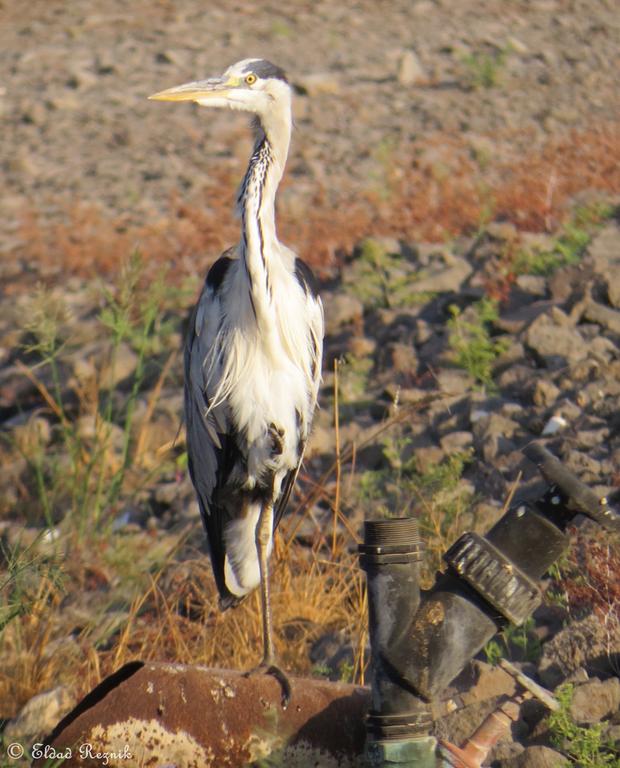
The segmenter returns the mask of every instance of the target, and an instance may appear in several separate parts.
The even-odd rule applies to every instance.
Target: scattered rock
[[[620,263],[620,249],[618,239],[618,226],[614,223],[610,223],[603,228],[593,239],[588,248],[588,254],[597,272],[605,276],[611,267],[617,268]]]
[[[517,286],[526,292],[534,296],[544,298],[547,293],[547,282],[544,277],[535,275],[524,274],[518,276],[516,280]]]
[[[606,626],[593,614],[579,621],[574,621],[559,632],[543,646],[543,653],[537,670],[543,686],[553,689],[563,682],[573,672],[583,667],[591,674],[607,675],[614,674],[614,649],[620,648],[620,629],[613,622]]]
[[[407,50],[402,55],[399,63],[398,74],[398,81],[400,85],[407,86],[423,83],[427,81],[427,75],[416,53],[412,50]]]
[[[130,377],[135,372],[138,362],[138,356],[127,343],[121,342],[118,346],[111,362],[101,373],[100,383],[103,388],[113,388]]]
[[[548,407],[554,404],[560,395],[560,389],[551,381],[547,377],[543,378],[538,378],[536,381],[533,396],[533,403],[538,406]]]
[[[515,450],[515,443],[511,439],[519,428],[519,424],[513,420],[496,413],[492,413],[478,420],[474,425],[473,431],[478,449],[482,454],[485,461],[491,461],[501,454]]]
[[[539,317],[531,324],[526,333],[525,340],[528,347],[537,354],[538,358],[549,368],[558,368],[581,360],[587,356],[588,348],[579,332],[574,328],[554,322],[549,315],[545,314]]]
[[[516,695],[517,684],[514,678],[499,666],[493,666],[485,662],[474,660],[471,664],[471,673],[473,680],[473,684],[469,684],[467,689],[460,694],[464,705],[472,704],[496,697]]]
[[[546,746],[530,746],[517,756],[506,761],[502,762],[502,768],[566,768],[567,761],[564,755]]]
[[[440,439],[440,444],[442,449],[446,455],[451,455],[455,453],[462,452],[472,447],[473,443],[473,434],[468,431],[455,431],[453,432],[449,432]]]
[[[38,738],[46,735],[53,729],[60,719],[72,709],[76,702],[75,696],[71,689],[66,686],[59,686],[35,696],[27,702],[16,717],[8,723],[4,731],[4,738],[7,743],[18,741],[22,746],[31,745]]]
[[[473,269],[467,260],[459,258],[455,258],[450,266],[441,268],[434,271],[422,278],[411,283],[408,287],[412,293],[458,292],[464,282],[472,273]]]
[[[341,88],[339,80],[330,72],[325,72],[321,73],[312,73],[301,76],[296,80],[296,84],[304,93],[310,97],[316,97],[322,95],[335,95],[340,93]]]
[[[405,373],[414,374],[418,366],[418,359],[414,348],[410,345],[393,342],[388,345],[387,354],[386,366],[391,368],[396,373]]]
[[[610,266],[605,276],[605,280],[607,287],[607,292],[609,301],[612,306],[620,310],[620,265],[616,265],[614,266]]]
[[[362,302],[353,295],[342,293],[338,293],[329,297],[325,302],[325,308],[326,334],[334,334],[340,331],[344,325],[360,323],[362,319],[364,310]]]
[[[613,677],[603,681],[595,678],[575,688],[570,707],[570,713],[575,722],[581,725],[590,725],[608,717],[620,709],[620,679]]]

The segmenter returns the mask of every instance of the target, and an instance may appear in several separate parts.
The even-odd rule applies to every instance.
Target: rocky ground
[[[359,3],[351,10],[330,2],[296,4],[286,15],[264,3],[205,8],[193,1],[124,4],[107,2],[0,4],[0,54],[6,74],[0,101],[3,122],[0,254],[3,300],[0,306],[0,525],[3,565],[0,575],[0,718],[11,719],[3,738],[27,740],[48,727],[103,675],[135,656],[249,667],[259,607],[246,604],[234,617],[217,615],[193,490],[186,475],[179,352],[186,316],[205,268],[236,235],[227,208],[250,145],[245,125],[235,117],[145,101],[155,90],[216,71],[247,55],[265,55],[286,66],[297,89],[295,137],[279,214],[287,237],[320,271],[327,330],[321,405],[295,503],[275,556],[278,639],[286,664],[300,672],[359,678],[364,666],[364,611],[354,554],[364,515],[417,513],[428,544],[428,580],[443,551],[464,529],[486,530],[499,516],[508,498],[535,498],[543,486],[521,449],[534,439],[543,443],[582,481],[620,507],[620,239],[617,103],[614,99],[618,17],[608,3]],[[584,732],[551,723],[543,707],[525,701],[511,734],[490,756],[495,766],[616,765],[605,744],[619,740],[620,564],[619,540],[580,520],[568,554],[545,579],[546,602],[522,630],[507,629],[445,695],[460,709],[437,724],[439,733],[461,742],[503,697],[514,693],[513,679],[489,663],[504,655],[561,698],[571,682],[570,723]],[[583,752],[594,737],[597,750],[589,763]],[[142,250],[141,264],[128,258],[136,242]]]

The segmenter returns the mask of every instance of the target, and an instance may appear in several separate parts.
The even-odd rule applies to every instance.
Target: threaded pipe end
[[[384,565],[417,562],[422,559],[422,545],[420,541],[417,518],[392,518],[386,519],[364,521],[364,543],[359,546],[360,564],[363,569],[376,565]]]
[[[409,545],[413,548],[417,548],[420,541],[418,522],[417,518],[410,517],[394,518],[364,521],[364,545],[369,546],[405,546]]]

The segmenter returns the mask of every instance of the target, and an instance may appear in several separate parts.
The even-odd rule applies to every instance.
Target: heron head
[[[192,101],[204,106],[223,107],[255,113],[260,117],[266,117],[280,102],[290,103],[291,90],[283,70],[269,61],[262,59],[244,59],[228,68],[222,76],[187,83],[156,93],[148,98],[155,100],[170,101]]]

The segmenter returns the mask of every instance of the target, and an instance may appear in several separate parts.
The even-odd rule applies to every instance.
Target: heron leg
[[[262,671],[276,678],[282,688],[282,705],[285,709],[291,697],[291,687],[287,676],[277,665],[272,633],[272,621],[270,601],[268,558],[268,547],[273,528],[273,504],[269,502],[263,506],[256,530],[256,543],[259,562],[262,616],[263,626],[263,659],[256,671]]]
[[[275,654],[272,633],[272,619],[270,603],[270,592],[267,548],[272,534],[273,518],[273,504],[267,503],[262,509],[256,531],[256,543],[259,561],[261,596],[261,601],[263,624],[263,665],[271,665],[275,660]]]

